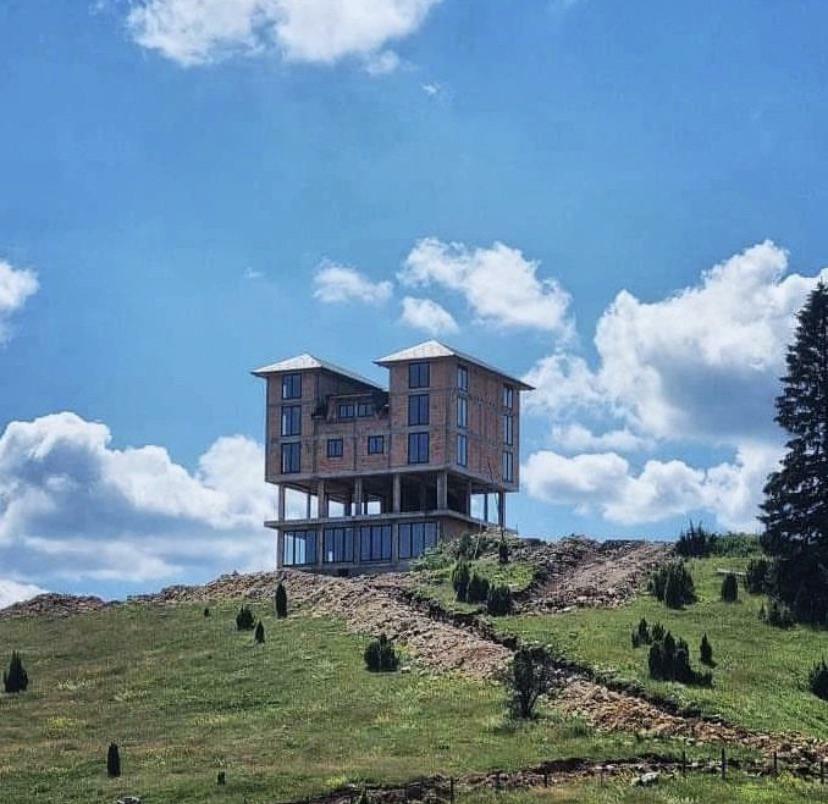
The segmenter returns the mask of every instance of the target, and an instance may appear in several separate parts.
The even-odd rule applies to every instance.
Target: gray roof
[[[466,362],[474,364],[506,378],[522,390],[534,390],[532,386],[472,356],[444,344],[436,340],[430,340],[385,356],[374,361],[377,365],[386,366],[394,363],[450,357],[457,357]]]
[[[317,369],[323,369],[342,376],[365,385],[376,390],[385,391],[383,387],[360,375],[329,362],[318,358],[308,353],[304,353],[295,357],[284,360],[256,369],[250,373],[256,376],[263,377],[273,373],[288,372],[296,372]]]

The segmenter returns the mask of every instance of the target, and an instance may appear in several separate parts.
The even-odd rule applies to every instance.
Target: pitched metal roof
[[[523,381],[504,372],[468,354],[435,340],[429,340],[378,359],[374,361],[377,365],[387,366],[393,363],[451,357],[456,357],[504,377],[513,383],[521,390],[534,390],[534,388]]]
[[[256,369],[251,372],[255,376],[264,377],[273,373],[319,369],[323,369],[342,376],[377,390],[383,391],[387,389],[360,375],[329,362],[316,357],[308,352],[294,357]]]

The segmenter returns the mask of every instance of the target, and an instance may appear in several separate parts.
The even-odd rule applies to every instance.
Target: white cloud
[[[567,457],[550,450],[543,450],[533,453],[522,468],[522,478],[529,493],[536,498],[555,504],[572,505],[582,514],[597,512],[609,521],[624,525],[656,522],[679,515],[705,511],[713,514],[721,527],[750,531],[757,530],[758,503],[767,474],[774,469],[780,456],[777,447],[753,446],[739,450],[734,463],[723,463],[708,469],[696,469],[679,460],[649,460],[637,475],[626,459],[613,452],[586,454]]]
[[[652,440],[636,435],[627,428],[610,430],[597,435],[588,428],[578,423],[552,427],[552,438],[556,445],[567,452],[598,452],[607,450],[622,452],[635,452],[652,448],[653,444]]]
[[[39,285],[36,273],[28,269],[16,269],[7,262],[0,259],[0,344],[4,343],[9,339],[10,335],[8,322],[12,314],[20,310],[24,305],[29,297],[38,291]]]
[[[376,76],[386,75],[395,71],[399,66],[401,61],[397,53],[391,50],[386,50],[379,53],[366,57],[364,64],[364,69],[369,75]]]
[[[453,316],[443,307],[430,299],[410,297],[406,296],[402,302],[403,312],[400,320],[408,325],[425,331],[433,335],[456,332],[459,328]]]
[[[0,578],[0,609],[7,607],[18,602],[27,600],[47,591],[33,584],[20,583],[10,579]]]
[[[422,91],[431,97],[438,95],[441,91],[442,88],[440,84],[436,82],[429,82],[421,84]]]
[[[314,278],[314,296],[325,303],[337,303],[355,301],[371,304],[378,304],[386,301],[392,296],[392,285],[390,281],[373,282],[365,276],[353,268],[325,260],[320,266]]]
[[[478,319],[483,322],[508,327],[534,328],[568,335],[571,325],[567,313],[570,296],[553,279],[539,279],[537,275],[538,263],[524,258],[520,251],[496,241],[490,248],[470,249],[460,243],[445,243],[435,238],[426,238],[417,243],[406,259],[399,278],[402,283],[414,287],[426,287],[436,285],[462,294]]]
[[[393,52],[383,48],[390,41],[405,38],[420,28],[430,10],[440,0],[135,0],[127,18],[128,27],[137,43],[186,66],[215,62],[234,54],[260,54],[276,49],[286,61],[331,64],[350,56],[360,57],[369,71],[388,71],[396,67],[399,60]]]
[[[111,435],[106,425],[87,421],[72,413],[58,413],[30,421],[11,422],[0,437],[0,566],[11,567],[17,577],[38,580],[69,578],[147,581],[194,573],[205,577],[232,569],[274,566],[274,538],[261,523],[275,514],[274,490],[263,482],[264,448],[244,436],[220,437],[200,459],[195,473],[172,461],[165,448],[149,446],[119,450],[110,447]]]

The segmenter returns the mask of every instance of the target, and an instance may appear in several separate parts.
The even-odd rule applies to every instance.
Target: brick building
[[[253,371],[267,381],[266,480],[279,486],[277,519],[264,523],[277,531],[277,565],[342,574],[400,568],[440,540],[484,527],[492,519],[504,527],[506,494],[519,490],[520,393],[530,386],[470,356],[435,341],[429,341],[374,361],[389,371],[388,390],[352,372],[306,354]],[[303,512],[288,519],[286,498],[288,488],[304,494]]]

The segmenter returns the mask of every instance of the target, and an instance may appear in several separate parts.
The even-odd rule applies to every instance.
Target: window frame
[[[282,542],[282,566],[288,567],[303,566],[311,566],[317,564],[317,532],[312,529],[291,529],[283,531]],[[297,552],[297,544],[300,540],[304,546],[305,560],[297,562],[296,558]],[[290,551],[290,558],[287,557]],[[309,545],[313,547],[309,550]]]
[[[336,437],[334,438],[328,438],[326,446],[326,456],[333,459],[342,458],[344,454],[344,439],[341,437]]]
[[[457,364],[457,385],[458,389],[466,393],[469,393],[469,373],[468,366],[461,364]]]
[[[365,401],[356,403],[356,418],[366,418],[374,416],[376,411],[374,401]]]
[[[385,454],[385,435],[369,435],[367,438],[367,455],[380,455]],[[375,447],[378,442],[380,449],[372,448],[372,444]]]
[[[301,473],[301,442],[297,441],[292,441],[288,442],[282,442],[280,446],[280,474],[297,474]],[[296,468],[289,468],[294,465],[292,460],[286,461],[286,454],[296,458],[295,464]]]
[[[426,388],[430,387],[430,361],[416,361],[408,364],[408,385],[409,389]]]
[[[457,425],[459,428],[468,429],[469,415],[469,400],[467,396],[462,395],[458,395],[457,399],[456,408]]]
[[[393,555],[393,530],[391,524],[372,524],[370,525],[362,525],[355,529],[359,534],[359,563],[370,563],[391,562]],[[365,548],[367,538],[368,549]]]
[[[502,401],[503,407],[509,410],[514,410],[514,394],[515,390],[513,385],[505,383],[503,385],[503,392]]]
[[[514,481],[514,453],[509,450],[504,450],[502,454],[502,476],[504,482],[513,483]]]
[[[426,551],[436,546],[439,541],[439,524],[435,521],[426,521],[422,522],[412,522],[400,523],[398,530],[398,550],[399,558],[406,560],[418,558],[424,555]],[[417,546],[419,540],[422,548],[418,553]]]
[[[408,426],[425,426],[430,425],[430,393],[408,394]],[[416,409],[411,406],[416,404]],[[417,414],[412,416],[413,411]]]
[[[301,436],[302,432],[302,406],[294,403],[289,405],[281,405],[280,433],[281,437],[290,437]],[[289,428],[286,428],[286,415],[289,416],[290,423],[296,425],[295,432]]]
[[[408,433],[408,450],[407,461],[409,465],[429,464],[430,460],[430,434],[427,430]],[[421,449],[423,442],[425,445],[425,459],[422,458],[423,449]],[[415,451],[417,456],[417,460],[411,460]],[[416,449],[412,451],[412,444],[417,444]]]
[[[281,382],[281,399],[285,400],[302,399],[302,374],[299,372],[292,372],[287,374],[282,375]]]
[[[468,467],[468,437],[466,433],[457,433],[457,441],[456,445],[457,453],[457,465],[464,467]]]
[[[506,412],[502,414],[503,428],[503,439],[505,445],[514,446],[514,415],[510,412]]]
[[[352,402],[337,402],[337,420],[350,420],[356,418],[356,405]],[[344,409],[345,413],[342,413]]]
[[[335,526],[323,528],[322,564],[353,563],[355,546],[354,531],[354,526]]]

